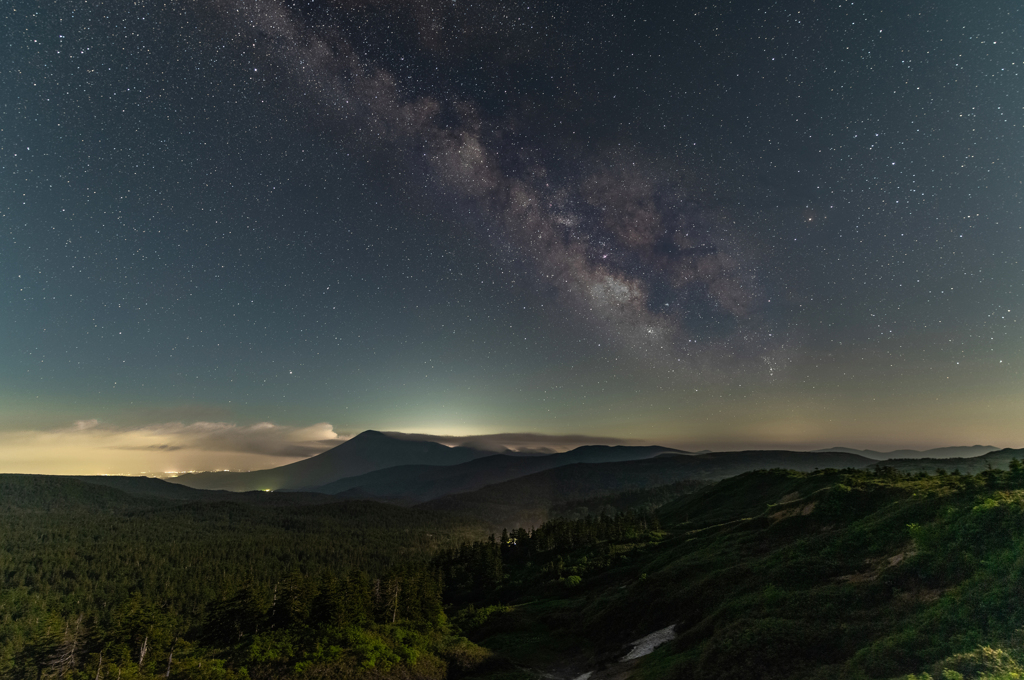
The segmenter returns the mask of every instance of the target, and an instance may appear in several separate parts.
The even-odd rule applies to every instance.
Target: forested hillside
[[[129,493],[78,479],[0,474],[0,677],[35,679],[41,671],[56,677],[146,678],[166,675],[169,659],[178,678],[279,677],[301,667],[355,677],[364,669],[386,670],[401,666],[408,673],[437,677],[451,659],[469,653],[450,632],[440,609],[440,581],[425,563],[440,548],[482,533],[472,522],[370,502],[308,503],[310,496],[285,494],[239,494],[235,500],[186,501]]]

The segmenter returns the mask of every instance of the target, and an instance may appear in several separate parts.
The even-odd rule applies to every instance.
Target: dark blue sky
[[[698,448],[843,445],[888,448],[979,443],[1024,446],[1021,328],[1024,149],[1024,11],[1012,2],[398,2],[14,2],[3,8],[5,67],[0,88],[0,460],[31,459],[32,443],[81,421],[118,436],[172,423],[218,422],[242,429],[263,421],[288,431],[328,422],[341,437],[369,428],[461,435],[500,432],[600,435]]]

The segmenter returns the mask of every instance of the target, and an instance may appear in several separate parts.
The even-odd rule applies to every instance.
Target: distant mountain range
[[[971,474],[993,467],[1005,469],[1012,458],[1021,457],[1024,451],[981,446],[953,447],[923,451],[880,452],[840,448],[803,452],[781,450],[691,453],[661,446],[584,446],[565,452],[535,456],[520,456],[396,437],[369,430],[320,455],[274,469],[243,473],[219,472],[185,475],[168,481],[141,477],[77,477],[74,483],[113,488],[132,497],[183,504],[228,502],[268,507],[331,504],[349,500],[372,500],[453,514],[494,527],[536,526],[552,517],[552,506],[675,484],[685,485],[672,493],[692,493],[706,484],[754,470],[779,468],[804,472],[829,468],[892,467],[904,472],[948,470]],[[45,491],[50,483],[42,476],[32,483]],[[119,504],[118,497],[100,494],[104,503]],[[264,493],[265,489],[288,493]]]
[[[998,447],[975,445],[973,446],[964,446],[944,447],[920,451],[908,449],[896,450],[888,452],[881,452],[870,450],[861,450],[843,447],[835,447],[819,450],[819,452],[842,452],[853,453],[877,460],[920,458],[937,459],[960,458],[971,458],[981,456],[991,452],[1000,450]]]
[[[1024,449],[998,449],[978,456],[947,458],[933,457],[892,459],[878,462],[877,465],[894,468],[902,472],[926,472],[933,474],[940,470],[944,470],[951,473],[955,471],[964,474],[976,474],[990,468],[1007,470],[1010,460],[1017,459],[1024,462]]]
[[[568,500],[686,480],[717,480],[754,469],[785,468],[807,471],[817,468],[865,467],[883,460],[906,458],[955,461],[981,457],[997,449],[988,446],[948,447],[926,451],[899,450],[887,453],[838,447],[811,452],[776,451],[704,452],[697,454],[661,446],[583,446],[566,452],[537,456],[518,456],[511,452],[499,454],[469,447],[450,447],[433,442],[400,438],[371,430],[360,434],[334,448],[308,459],[271,469],[249,472],[210,472],[182,475],[171,480],[176,485],[206,490],[245,491],[263,490],[312,492],[347,499],[370,499],[413,505],[448,497],[457,497],[478,491],[487,496],[487,489],[496,485],[498,495],[513,493],[520,499],[535,495],[522,490],[532,484],[553,491],[544,498],[547,506]],[[585,463],[593,469],[536,477],[548,471]],[[639,466],[609,464],[657,459],[657,463]],[[523,479],[513,490],[502,491],[501,485]],[[569,479],[582,486],[578,492],[568,490]],[[478,503],[479,499],[463,499],[456,503]],[[526,504],[538,508],[537,501]]]
[[[310,459],[271,470],[246,473],[211,473],[183,476],[173,480],[179,484],[236,490],[263,489],[304,492],[306,496],[336,499],[368,499],[455,513],[497,525],[515,526],[537,524],[548,519],[551,506],[560,503],[681,482],[706,483],[757,469],[782,468],[806,471],[822,468],[864,468],[879,462],[875,459],[848,451],[793,452],[780,451],[707,452],[700,455],[660,446],[584,446],[565,452],[539,456],[496,454],[468,448],[453,449],[429,442],[404,440],[370,430],[331,450]],[[151,493],[169,493],[162,487],[147,490]],[[361,474],[345,474],[360,469]],[[307,481],[315,475],[315,484]]]

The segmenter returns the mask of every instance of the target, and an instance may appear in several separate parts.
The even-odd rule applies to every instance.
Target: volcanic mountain
[[[463,447],[449,447],[435,442],[400,439],[369,429],[334,448],[307,459],[271,469],[247,472],[207,472],[182,475],[169,481],[195,488],[237,491],[295,489],[320,486],[345,477],[351,477],[394,466],[420,464],[447,466],[466,462],[478,458],[494,455],[493,452]]]

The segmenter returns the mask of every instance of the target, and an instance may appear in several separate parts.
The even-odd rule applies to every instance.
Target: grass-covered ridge
[[[666,678],[894,678],[927,672],[935,677],[1017,677],[1024,614],[1024,474],[1016,463],[1008,471],[992,470],[976,475],[905,475],[891,469],[802,473],[778,470],[747,473],[667,505],[658,512],[660,528],[651,525],[629,537],[561,547],[526,561],[502,560],[503,585],[460,616],[474,628],[471,638],[504,653],[516,664],[570,673],[601,668],[621,657],[625,643],[674,623],[679,637],[628,670],[642,680]],[[564,565],[560,575],[550,571],[553,558]],[[579,578],[567,584],[567,573],[575,569]]]

